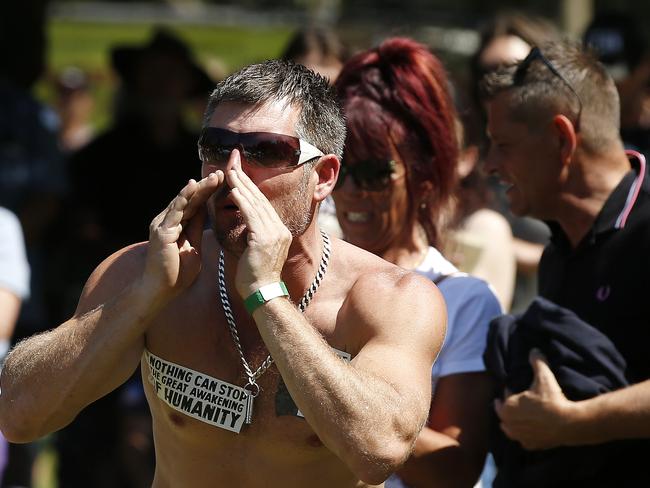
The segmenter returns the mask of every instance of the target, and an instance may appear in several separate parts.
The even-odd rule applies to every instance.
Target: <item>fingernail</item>
[[[529,354],[529,358],[532,359],[540,359],[538,358],[544,359],[545,357],[541,350],[537,348],[532,348]]]

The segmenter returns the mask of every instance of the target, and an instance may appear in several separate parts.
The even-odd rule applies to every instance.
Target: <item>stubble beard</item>
[[[308,196],[308,178],[302,178],[299,187],[289,196],[276,203],[274,207],[280,219],[294,237],[302,235],[311,224],[313,217],[311,200]],[[242,255],[247,246],[247,231],[245,223],[240,213],[230,222],[228,228],[218,225],[213,205],[209,205],[209,212],[212,228],[218,242],[225,251],[238,257]],[[224,187],[224,191],[218,192],[213,196],[215,202],[226,196],[230,189]]]

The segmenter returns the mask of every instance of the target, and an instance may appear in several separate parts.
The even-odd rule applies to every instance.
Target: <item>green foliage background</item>
[[[38,86],[39,97],[52,102],[54,95],[51,82],[53,76],[67,66],[76,66],[87,72],[91,81],[91,87],[96,103],[93,120],[98,129],[104,127],[110,119],[111,96],[118,82],[110,66],[110,48],[119,44],[132,44],[139,45],[147,43],[155,25],[142,23],[124,24],[74,22],[62,20],[53,20],[48,23],[48,74]],[[220,65],[226,74],[253,62],[276,57],[281,53],[292,32],[291,27],[244,27],[192,25],[167,26],[189,45],[195,57],[202,66]]]

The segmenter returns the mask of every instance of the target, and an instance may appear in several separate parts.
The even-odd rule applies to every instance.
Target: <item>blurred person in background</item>
[[[22,302],[28,298],[29,292],[29,267],[26,256],[23,236],[20,224],[16,216],[7,209],[0,207],[0,370],[10,347],[10,343],[17,320]],[[0,432],[0,485],[2,485],[3,473],[6,467],[8,458],[8,444]]]
[[[3,2],[0,22],[0,205],[12,211],[18,218],[22,227],[30,270],[29,296],[22,305],[12,340],[14,342],[47,328],[50,318],[47,302],[46,285],[47,268],[50,261],[50,232],[60,213],[62,202],[67,190],[65,162],[58,146],[58,117],[53,110],[36,99],[33,93],[34,86],[44,73],[46,62],[46,0],[35,0],[26,2]],[[10,447],[10,462],[5,471],[4,483],[9,486],[30,486],[32,482],[32,466],[38,450],[38,445],[12,445]]]
[[[77,151],[91,140],[94,134],[94,129],[90,121],[94,107],[94,100],[90,90],[88,74],[78,67],[68,66],[56,75],[53,81],[55,93],[55,100],[54,105],[60,119],[59,139],[61,148],[67,154]]]
[[[335,32],[321,27],[308,27],[296,31],[290,39],[280,59],[290,60],[307,67],[327,78],[331,84],[335,82],[347,56],[347,51],[343,43]]]
[[[459,145],[459,158],[458,169],[459,183],[456,191],[454,212],[444,244],[445,255],[462,271],[484,280],[491,285],[504,311],[510,311],[514,291],[516,272],[516,263],[513,236],[509,223],[502,214],[492,209],[494,202],[494,194],[489,185],[488,176],[479,162],[479,142],[482,137],[477,134],[479,124],[475,123],[475,112],[460,108],[456,132]]]
[[[650,486],[650,473],[647,463],[650,446],[650,361],[648,357],[650,311],[644,307],[650,274],[650,176],[643,153],[625,150],[620,135],[620,107],[616,85],[602,65],[578,44],[553,41],[536,48],[519,64],[498,70],[484,79],[491,144],[486,166],[508,184],[507,194],[513,214],[531,215],[548,222],[553,234],[539,265],[539,288],[541,297],[552,304],[541,309],[536,299],[533,320],[506,334],[505,356],[489,365],[513,365],[513,371],[499,387],[495,425],[509,441],[507,453],[498,464],[497,486],[555,486],[624,487]],[[584,336],[561,340],[577,328],[575,317],[583,322]],[[579,348],[597,336],[600,347]],[[524,344],[518,340],[530,331],[532,340]],[[612,378],[624,372],[623,381],[613,385]],[[574,317],[570,323],[563,322],[568,312]],[[512,446],[519,449],[518,457],[513,456]]]
[[[195,175],[195,169],[199,162],[196,147],[197,134],[185,120],[184,109],[194,110],[196,99],[208,96],[214,84],[195,60],[188,46],[170,30],[158,27],[144,45],[118,45],[111,50],[111,65],[119,77],[120,85],[116,94],[114,119],[110,127],[70,157],[70,177],[72,188],[65,224],[61,228],[51,276],[66,276],[65,282],[56,291],[54,300],[56,320],[61,321],[72,314],[86,278],[98,263],[123,245],[148,239],[146,225],[159,211],[159,204],[177,193],[178,187]],[[82,411],[75,421],[56,435],[59,454],[58,476],[60,487],[115,487],[134,488],[150,486],[154,471],[154,457],[150,415],[139,375],[135,375],[131,380]]]
[[[15,213],[21,221],[32,271],[30,298],[22,311],[17,328],[18,337],[28,335],[43,329],[48,321],[43,292],[43,271],[47,257],[47,234],[58,213],[66,188],[66,176],[64,160],[57,143],[59,124],[55,112],[35,99],[31,91],[34,85],[45,71],[45,1],[11,3],[3,6],[6,10],[0,18],[0,126],[0,204]],[[22,47],[19,51],[14,47],[18,44]]]
[[[623,141],[629,149],[635,149],[647,154],[650,149],[650,56],[640,22],[632,13],[612,12],[599,12],[585,31],[583,39],[585,45],[595,50],[599,59],[616,83],[621,103],[621,134]]]
[[[207,97],[214,84],[194,59],[188,46],[171,31],[157,27],[147,44],[117,46],[112,49],[111,56],[112,65],[121,82],[116,98],[114,119],[110,128],[99,135],[71,158],[70,171],[76,203],[91,210],[106,239],[110,240],[116,249],[130,242],[147,239],[147,235],[140,225],[157,213],[157,204],[175,193],[179,182],[186,181],[192,176],[191,161],[184,165],[177,163],[196,153],[196,134],[187,126],[182,113],[188,102],[201,93]],[[142,182],[150,177],[153,168],[157,185],[143,186]],[[132,208],[132,201],[142,202],[136,209]],[[116,191],[123,198],[115,199]]]
[[[501,314],[501,308],[495,295],[484,281],[459,272],[436,248],[441,242],[458,175],[458,148],[456,138],[456,116],[444,68],[425,46],[407,38],[391,38],[377,47],[352,57],[345,65],[335,85],[343,106],[348,131],[338,186],[334,193],[337,214],[346,240],[404,268],[421,273],[437,284],[447,304],[448,328],[441,352],[431,372],[433,391],[428,422],[417,439],[413,453],[403,468],[386,482],[386,487],[415,486],[473,486],[482,471],[487,447],[488,411],[492,390],[482,359],[488,323],[494,317]]]
[[[547,41],[556,39],[561,35],[555,25],[547,19],[517,11],[503,11],[486,20],[479,28],[479,47],[470,60],[470,67],[471,83],[470,90],[475,104],[483,122],[486,123],[486,115],[479,84],[483,76],[504,65],[512,64],[526,57],[531,48]]]
[[[556,27],[545,19],[514,11],[497,14],[486,22],[480,30],[480,41],[479,48],[470,60],[471,83],[470,90],[473,95],[475,107],[484,128],[486,119],[484,105],[480,97],[479,83],[483,76],[498,67],[513,63],[524,58],[532,47],[549,40],[557,39],[560,35]],[[509,211],[503,188],[493,181],[491,185],[496,197],[495,202],[495,209],[504,215],[510,223],[514,239],[514,247],[517,265],[517,273],[512,308],[515,312],[523,310],[537,293],[536,281],[536,272],[543,249],[549,238],[549,231],[545,224],[533,218],[513,216]],[[482,160],[486,152],[485,143],[480,146]]]

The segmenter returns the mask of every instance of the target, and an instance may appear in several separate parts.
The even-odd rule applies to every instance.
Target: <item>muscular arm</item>
[[[444,302],[430,283],[417,276],[407,275],[394,287],[387,284],[377,285],[378,277],[374,276],[366,283],[357,284],[349,300],[362,303],[349,303],[344,317],[338,317],[352,327],[369,330],[367,341],[351,363],[344,362],[334,354],[329,346],[293,305],[285,299],[272,300],[254,312],[254,316],[261,334],[294,400],[323,443],[340,457],[361,480],[375,484],[380,483],[405,460],[426,417],[430,398],[430,369],[434,358],[441,346],[445,324]]]
[[[132,247],[114,254],[98,267],[88,280],[74,316],[57,328],[24,341],[9,355],[0,380],[2,391],[0,398],[0,428],[11,442],[27,442],[67,425],[85,406],[114,389],[131,375],[138,363],[143,350],[145,332],[151,321],[165,304],[192,283],[200,270],[200,247],[205,213],[204,203],[224,179],[220,172],[197,182],[191,180],[165,210],[151,222],[149,244]]]
[[[88,404],[112,390],[128,378],[137,365],[142,350],[144,329],[150,318],[148,314],[149,301],[137,285],[127,285],[108,269],[112,266],[126,273],[125,257],[113,256],[100,266],[89,279],[74,316],[56,329],[33,337],[20,343],[9,355],[2,373],[0,403],[0,427],[7,438],[14,442],[28,442],[65,426]],[[104,278],[107,272],[111,275],[110,281]]]
[[[579,402],[574,405],[575,411],[568,441],[568,445],[597,444],[619,439],[650,438],[650,380]]]
[[[438,381],[428,424],[419,435],[412,455],[398,474],[412,488],[430,487],[473,487],[482,470],[487,450],[487,413],[492,396],[492,385],[485,372],[456,374],[444,377]]]
[[[418,487],[470,487],[475,484],[483,467],[486,451],[489,414],[493,385],[485,371],[482,358],[489,323],[492,318],[501,314],[501,308],[494,293],[485,282],[469,277],[447,279],[441,286],[442,293],[447,301],[449,326],[443,349],[432,374],[437,380],[428,425],[419,436],[414,452],[405,466],[398,474],[409,486]]]
[[[321,336],[291,302],[284,298],[273,299],[254,311],[253,317],[293,399],[322,442],[344,462],[359,479],[372,484],[380,484],[405,460],[426,417],[430,399],[430,374],[432,363],[442,344],[446,325],[445,305],[440,293],[430,281],[418,275],[387,266],[359,277],[349,291],[337,317],[338,325],[356,332],[358,352],[351,363],[341,361]],[[235,283],[241,297],[245,298],[265,284],[279,282],[292,240],[292,236],[266,197],[242,170],[238,151],[233,151],[226,177],[231,189],[230,198],[239,208],[247,229],[247,245],[238,262]],[[336,180],[329,178],[328,183],[331,188]]]

